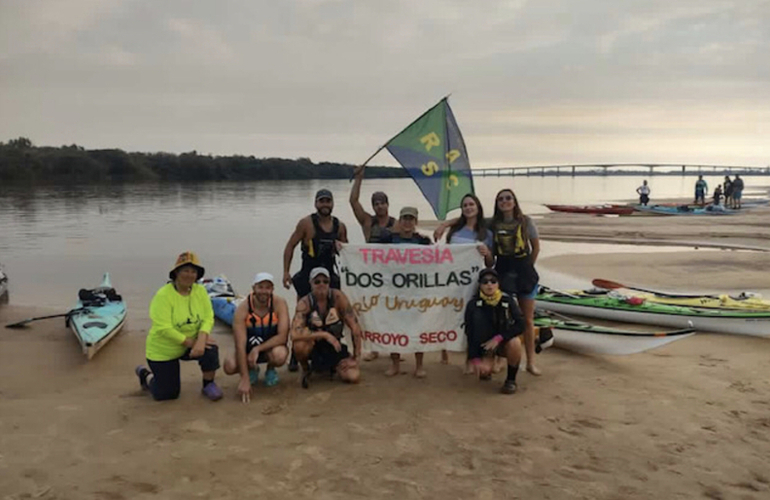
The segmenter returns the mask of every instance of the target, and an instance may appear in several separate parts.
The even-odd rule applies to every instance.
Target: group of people
[[[713,193],[713,205],[717,207],[722,206],[722,198],[724,198],[724,208],[740,209],[744,182],[740,175],[736,174],[733,181],[727,174],[724,178],[724,183],[716,186]],[[703,175],[699,175],[694,187],[695,191],[694,203],[702,206],[706,204],[705,198],[708,194],[708,183],[703,179]],[[639,196],[639,203],[646,206],[649,203],[651,190],[646,179],[642,185],[635,190]]]
[[[337,375],[344,382],[357,383],[360,377],[359,361],[378,358],[377,351],[362,357],[362,331],[350,301],[340,289],[341,282],[336,263],[337,252],[348,242],[347,226],[332,214],[335,201],[330,190],[322,189],[315,194],[315,213],[301,219],[287,242],[283,257],[283,287],[297,291],[295,314],[290,321],[287,301],[275,294],[275,279],[264,271],[255,276],[250,294],[237,306],[233,321],[235,352],[223,362],[225,374],[241,376],[237,391],[244,402],[250,401],[252,386],[259,382],[259,363],[267,363],[263,384],[270,386],[279,382],[276,369],[289,361],[289,370],[302,369],[301,385],[307,389],[313,374]],[[462,199],[460,217],[440,223],[432,236],[437,243],[446,234],[447,244],[475,243],[486,267],[478,275],[478,289],[466,308],[464,322],[468,345],[465,373],[476,373],[481,380],[489,380],[492,373],[508,367],[501,393],[513,394],[523,350],[526,354],[526,370],[535,376],[541,373],[534,363],[535,349],[534,304],[539,278],[535,265],[540,249],[537,228],[531,218],[524,214],[512,189],[503,189],[496,195],[493,217],[485,218],[481,201],[471,192]],[[206,289],[198,283],[205,271],[194,252],[184,252],[178,257],[169,274],[170,281],[156,293],[150,306],[151,327],[146,342],[147,366],[139,365],[135,371],[141,386],[157,400],[176,399],[180,392],[180,361],[197,360],[202,372],[202,393],[211,400],[222,399],[222,392],[213,379],[220,366],[217,344],[209,335],[215,318]],[[349,200],[367,243],[432,245],[433,239],[416,231],[419,211],[414,207],[402,207],[397,220],[390,216],[388,196],[379,190],[371,195],[372,214],[366,211],[359,201],[365,167],[358,167]],[[393,352],[386,376],[401,374],[402,355]],[[422,353],[415,353],[414,377],[426,377]],[[292,275],[290,271],[296,245],[301,245],[301,270]],[[345,325],[350,329],[353,347],[347,346],[343,332]],[[442,362],[448,363],[448,353],[442,352]]]
[[[724,198],[724,204],[725,208],[738,209],[742,208],[742,194],[744,187],[744,181],[737,173],[732,181],[729,176],[725,176],[723,184],[717,185],[713,193],[713,205],[718,206],[722,206],[722,198]],[[704,197],[707,193],[708,187],[700,175],[699,179],[696,183],[696,204],[700,198],[700,203],[704,205]],[[699,182],[701,187],[699,188]]]

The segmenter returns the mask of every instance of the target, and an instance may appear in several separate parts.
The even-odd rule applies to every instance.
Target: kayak
[[[694,208],[687,205],[672,206],[658,205],[634,205],[633,208],[639,212],[657,215],[734,215],[736,211],[719,206],[717,207],[710,205],[700,208]]]
[[[612,204],[594,205],[579,206],[577,205],[561,205],[545,204],[546,207],[553,211],[571,213],[582,213],[600,215],[630,215],[635,211],[634,207],[627,205],[616,205]]]
[[[79,299],[73,313],[67,316],[66,324],[73,332],[81,345],[83,353],[89,360],[121,330],[125,324],[127,311],[126,303],[111,285],[109,273],[105,273],[102,282],[97,288],[89,290],[83,289],[79,291]]]
[[[228,325],[232,326],[233,319],[236,307],[245,298],[236,294],[228,278],[223,275],[219,275],[212,279],[204,279],[198,282],[206,288],[211,301],[215,317]]]
[[[742,292],[736,295],[721,294],[717,295],[704,295],[672,294],[659,292],[620,288],[615,290],[618,294],[628,297],[636,297],[646,301],[663,304],[711,309],[753,311],[765,312],[770,311],[770,301],[763,300],[760,296],[747,292]]]
[[[557,318],[550,316],[537,316],[535,320],[535,326],[551,328],[554,334],[554,347],[584,354],[617,355],[627,355],[647,351],[694,335],[694,328],[689,328],[665,332],[642,332],[610,327],[605,327],[583,322],[567,317]]]
[[[770,337],[770,311],[762,311],[706,308],[665,304],[649,301],[636,297],[628,297],[603,289],[564,292],[541,287],[536,298],[536,309],[547,310],[563,314],[600,318],[614,321],[656,325],[677,328],[693,328],[700,331]]]

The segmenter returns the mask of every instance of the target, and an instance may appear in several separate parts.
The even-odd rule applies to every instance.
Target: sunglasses
[[[504,201],[511,201],[513,200],[513,196],[509,195],[505,195],[497,198],[497,202]]]
[[[484,285],[487,284],[497,284],[499,280],[492,278],[488,279],[485,279],[480,281],[480,284]]]
[[[327,279],[315,279],[317,280],[313,280],[313,284],[317,285],[322,284],[328,284],[331,282]]]

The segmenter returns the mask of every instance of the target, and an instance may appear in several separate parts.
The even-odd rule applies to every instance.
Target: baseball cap
[[[493,268],[486,268],[479,272],[479,282],[484,276],[488,275],[492,275],[497,278],[499,278],[499,275],[497,271]]]
[[[332,194],[330,190],[324,188],[317,191],[315,198],[316,201],[323,198],[328,198],[333,200],[333,198]]]
[[[418,218],[418,212],[417,208],[413,207],[406,206],[401,209],[399,218],[400,217],[409,216],[415,217],[413,218]]]
[[[274,278],[272,274],[265,272],[261,272],[256,274],[251,285],[260,283],[264,281],[268,281],[272,284],[274,284]]]
[[[326,268],[322,267],[317,267],[312,269],[310,273],[309,278],[310,281],[314,280],[314,278],[320,275],[323,275],[330,279],[330,274],[328,270]]]

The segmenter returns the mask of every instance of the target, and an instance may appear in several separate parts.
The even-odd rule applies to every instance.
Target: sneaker
[[[264,382],[263,382],[266,387],[272,387],[278,384],[279,380],[279,377],[275,368],[270,366],[265,373]]]
[[[216,384],[215,382],[211,382],[204,387],[201,392],[205,396],[212,401],[217,401],[223,397],[223,394],[221,390]]]
[[[513,394],[516,392],[517,388],[515,381],[510,380],[506,380],[500,390],[501,393],[506,394]]]
[[[135,373],[139,379],[140,387],[141,385],[142,390],[149,390],[149,388],[146,381],[149,374],[149,370],[143,365],[138,365],[135,369]]]
[[[260,370],[261,369],[258,367],[249,370],[249,374],[250,384],[254,385],[258,384],[258,381]]]

